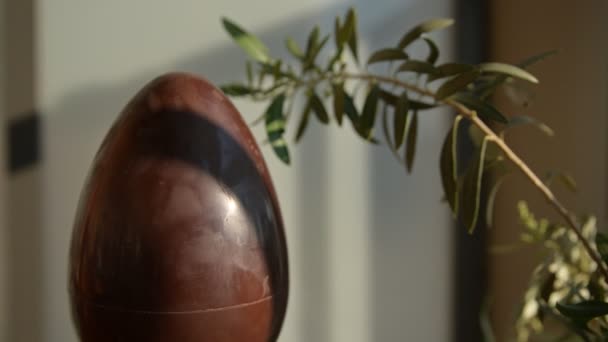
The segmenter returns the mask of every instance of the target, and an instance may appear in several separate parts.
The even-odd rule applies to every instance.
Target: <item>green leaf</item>
[[[306,49],[304,54],[308,60],[309,57],[315,48],[315,46],[319,44],[319,40],[320,30],[319,26],[317,24],[311,31],[308,36]]]
[[[320,122],[324,124],[328,124],[329,122],[329,116],[322,101],[318,96],[316,93],[313,93],[311,97],[311,105],[312,109],[315,113]]]
[[[505,75],[521,79],[533,83],[538,83],[538,79],[527,71],[516,66],[511,65],[502,63],[493,62],[489,63],[484,63],[477,66],[484,73],[496,73]]]
[[[355,23],[352,19],[348,21],[348,17],[347,17],[343,26],[340,26],[340,20],[337,16],[336,20],[335,25],[336,44],[339,51],[342,51],[344,47],[348,42],[353,33],[355,26],[354,28]]]
[[[519,116],[514,116],[510,118],[505,128],[506,129],[522,125],[533,125],[544,133],[549,136],[554,136],[554,131],[549,127],[545,124],[533,117],[528,116],[524,115],[517,115]]]
[[[507,118],[495,108],[487,102],[484,102],[477,98],[469,94],[460,93],[451,97],[457,101],[469,108],[476,111],[480,117],[498,122],[500,123],[507,124],[508,122]]]
[[[397,100],[394,111],[394,120],[393,124],[394,136],[394,148],[398,150],[404,142],[406,127],[407,120],[409,111],[409,100],[408,102],[407,92],[404,91],[401,95]]]
[[[475,125],[469,125],[468,128],[468,134],[471,141],[475,147],[480,147],[486,135],[480,128]]]
[[[248,85],[251,86],[253,83],[253,69],[251,61],[248,60],[246,63],[246,72]]]
[[[432,75],[437,73],[437,69],[431,64],[427,62],[414,60],[409,60],[400,65],[396,72],[403,72],[407,71],[426,74],[430,74]]]
[[[239,84],[227,84],[229,85],[224,85],[220,87],[221,89],[226,95],[231,96],[243,96],[252,94],[255,91],[247,86]]]
[[[293,38],[289,37],[285,40],[285,44],[289,52],[295,57],[301,60],[304,56],[304,54],[298,45]]]
[[[321,41],[321,42],[316,45],[311,52],[311,54],[305,57],[304,63],[304,70],[309,70],[315,67],[315,61],[319,53],[327,42],[329,38],[329,36],[325,36]]]
[[[388,105],[395,107],[397,103],[398,98],[399,97],[383,89],[380,89],[379,97]],[[431,109],[436,107],[438,105],[410,99],[409,102],[409,108],[412,110],[422,110]]]
[[[583,321],[585,322],[597,317],[608,315],[608,303],[600,301],[593,300],[589,300],[574,304],[569,304],[557,303],[556,306],[557,310],[563,315],[576,321]]]
[[[464,89],[478,78],[480,74],[479,70],[475,69],[470,71],[462,73],[458,75],[447,81],[438,88],[436,92],[436,99],[441,100],[455,93]]]
[[[265,118],[266,130],[269,141],[275,153],[284,163],[289,164],[290,162],[289,154],[287,146],[283,136],[285,124],[285,118],[283,112],[283,106],[286,98],[285,94],[280,94],[273,99],[266,111]]]
[[[454,23],[454,19],[443,19],[432,19],[422,23],[412,29],[405,34],[398,43],[398,48],[402,49],[406,48],[410,43],[419,38],[422,34],[436,30],[439,30],[450,26]]]
[[[376,84],[370,90],[365,100],[361,116],[358,127],[360,135],[366,139],[369,139],[371,136],[371,131],[374,125],[377,114],[377,108],[379,96],[379,88]]]
[[[359,120],[359,114],[354,102],[353,98],[351,96],[344,92],[344,111],[351,122],[357,127]]]
[[[482,98],[488,98],[494,91],[498,86],[502,84],[508,79],[507,75],[502,74],[498,76],[497,75],[496,79],[482,86],[479,90]],[[552,51],[547,51],[534,56],[532,56],[518,63],[517,62],[517,66],[524,69],[549,57],[559,52],[558,50],[550,50]]]
[[[333,108],[335,117],[337,122],[341,127],[343,115],[345,110],[345,96],[343,86],[343,84],[332,84],[333,102]]]
[[[470,71],[471,71],[476,68],[472,65],[460,63],[446,63],[441,65],[437,66],[437,68],[442,75],[447,76],[451,76],[465,72]]]
[[[438,73],[434,75],[429,76],[428,81],[429,82],[439,79],[452,76],[473,70],[475,67],[471,65],[459,63],[446,63],[435,67],[438,71]]]
[[[486,135],[480,128],[475,125],[468,125],[468,131],[469,137],[476,148],[480,147],[486,137]],[[486,164],[496,161],[500,157],[502,156],[502,150],[495,144],[491,144],[487,146],[486,153]]]
[[[575,193],[577,192],[577,186],[576,182],[572,176],[567,173],[563,171],[556,170],[552,170],[548,172],[543,180],[546,185],[549,186],[553,183],[553,181],[557,179],[571,191]]]
[[[440,166],[441,178],[444,191],[445,197],[454,215],[458,212],[459,205],[458,200],[458,188],[457,184],[458,180],[457,155],[457,144],[459,124],[463,117],[459,115],[454,120],[452,128],[447,134],[442,147],[440,158]]]
[[[268,49],[258,38],[247,32],[230,20],[226,18],[222,18],[222,22],[225,29],[237,44],[252,58],[257,61],[265,63],[271,60],[268,53]]]
[[[284,75],[281,69],[282,63],[282,61],[281,60],[277,60],[273,65],[272,70],[272,74],[275,80],[281,79],[280,78]]]
[[[415,100],[411,100],[409,101],[410,109],[420,111],[418,110],[423,110],[432,109],[436,107],[437,107],[437,105],[420,101]]]
[[[381,88],[379,92],[379,96],[381,100],[385,102],[387,104],[394,107],[397,104],[398,96],[386,90]]]
[[[486,227],[492,227],[493,223],[494,204],[499,190],[505,179],[507,174],[506,169],[504,166],[504,162],[500,161],[497,165],[492,168],[492,175],[494,180],[486,201]]]
[[[311,69],[315,64],[315,60],[321,50],[327,42],[329,40],[329,36],[325,36],[322,40],[319,41],[320,28],[317,25],[311,32],[308,37],[307,46],[306,50],[304,54],[305,56],[303,60],[303,68],[305,71]]]
[[[373,53],[367,61],[367,65],[379,62],[391,61],[400,60],[404,60],[408,59],[408,55],[401,50],[393,48],[386,48],[377,51]]]
[[[348,12],[345,20],[345,24],[343,29],[346,31],[344,35],[346,36],[348,34],[348,46],[352,53],[355,60],[358,62],[357,29],[357,18],[355,10],[351,7]]]
[[[608,263],[608,235],[605,234],[601,232],[597,232],[595,240],[596,246],[597,246],[597,250],[600,255],[602,259],[605,263]]]
[[[439,56],[439,50],[435,42],[429,38],[425,37],[423,38],[429,48],[429,53],[427,57],[426,61],[432,65],[434,65],[436,62]]]
[[[473,162],[469,166],[464,176],[460,203],[462,203],[461,213],[463,223],[470,234],[472,234],[476,226],[479,214],[480,205],[481,189],[484,167],[486,148],[489,141],[488,139],[484,139]]]
[[[398,156],[395,153],[395,149],[394,147],[395,145],[390,137],[388,119],[388,106],[385,104],[383,108],[382,115],[382,123],[383,133],[386,141],[391,151],[392,152],[396,155],[398,160],[400,160]]]
[[[271,94],[281,87],[285,86],[285,84],[283,83],[276,83],[270,87],[261,91],[261,92],[263,95],[267,95]]]
[[[337,51],[338,49],[338,54],[342,51],[343,47],[344,44],[347,38],[343,37],[343,31],[341,25],[340,17],[336,17],[335,19],[334,28],[334,39],[336,46]]]
[[[408,118],[407,129],[406,127],[407,133],[407,143],[405,152],[405,156],[406,166],[408,173],[413,169],[413,163],[416,149],[418,126],[418,114],[414,111]]]
[[[525,69],[526,68],[543,60],[560,52],[558,51],[560,50],[549,50],[533,56],[529,57],[518,63],[517,62],[517,66],[518,66]]]
[[[310,114],[312,107],[311,101],[312,99],[310,96],[305,106],[297,129],[295,138],[295,142],[298,143],[303,135],[308,125],[309,121]]]

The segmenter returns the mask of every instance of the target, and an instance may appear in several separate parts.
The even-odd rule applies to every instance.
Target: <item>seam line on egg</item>
[[[95,307],[110,310],[131,313],[148,314],[155,315],[153,314],[164,315],[196,314],[223,311],[242,308],[259,304],[265,301],[269,300],[273,298],[272,295],[251,302],[239,304],[218,308],[213,308],[196,310],[182,311],[164,311],[142,310],[135,310],[116,307],[103,305],[92,302],[93,301],[85,300]]]

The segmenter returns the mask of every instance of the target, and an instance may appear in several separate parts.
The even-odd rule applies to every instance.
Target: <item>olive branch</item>
[[[532,124],[548,135],[554,134],[548,126],[529,116],[507,116],[491,104],[492,95],[502,86],[509,86],[517,81],[536,84],[539,80],[525,69],[554,54],[552,50],[531,57],[515,65],[494,62],[478,64],[449,63],[437,64],[441,50],[431,37],[431,32],[447,28],[453,24],[452,19],[433,19],[416,26],[405,33],[395,45],[374,51],[363,64],[358,51],[356,12],[351,8],[343,18],[336,16],[333,34],[334,50],[324,62],[320,61],[332,35],[322,33],[318,26],[312,29],[303,48],[292,38],[285,39],[285,46],[297,64],[291,64],[271,57],[268,48],[257,38],[226,18],[222,20],[225,29],[250,58],[246,65],[247,82],[223,85],[222,89],[227,95],[247,97],[255,101],[271,102],[264,113],[253,124],[264,122],[268,142],[278,157],[286,164],[290,163],[289,147],[286,138],[286,123],[294,118],[294,102],[301,97],[305,100],[294,137],[296,143],[303,137],[311,119],[326,125],[331,123],[330,111],[339,127],[348,121],[357,135],[368,142],[379,144],[378,131],[397,160],[410,172],[414,164],[418,131],[418,118],[423,112],[442,106],[450,107],[456,112],[451,129],[447,132],[440,155],[440,173],[446,200],[453,213],[472,234],[480,218],[482,180],[492,178],[486,212],[487,224],[491,224],[493,202],[506,171],[507,160],[525,176],[562,218],[563,226],[554,223],[552,233],[565,226],[592,261],[602,280],[600,286],[605,287],[608,280],[608,238],[600,233],[586,234],[577,216],[564,207],[549,187],[549,179],[542,180],[511,148],[503,136],[507,130],[522,124]],[[572,304],[572,300],[554,304],[552,310],[575,323],[573,331],[586,339],[590,330],[587,324],[591,319],[608,314],[608,305],[601,295]],[[469,127],[470,138],[475,144],[475,154],[466,165],[458,165],[462,160],[458,154],[459,137],[464,126]],[[416,42],[426,45],[427,54],[420,59],[411,55],[408,48]],[[365,89],[364,105],[357,107],[355,99],[357,90]],[[370,71],[380,65],[386,65],[387,73]],[[561,179],[572,185],[571,178],[561,173]],[[531,216],[520,210],[523,222]],[[544,231],[542,239],[551,239]],[[588,305],[593,305],[593,315],[589,310]],[[496,177],[486,177],[490,172]]]

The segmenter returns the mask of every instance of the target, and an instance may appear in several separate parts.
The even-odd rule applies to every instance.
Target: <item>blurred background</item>
[[[534,101],[526,110],[504,104],[504,108],[537,117],[555,129],[558,136],[547,140],[532,129],[519,131],[513,145],[536,170],[566,169],[579,181],[578,195],[557,192],[572,209],[598,214],[601,228],[606,222],[606,184],[608,92],[607,3],[599,0],[569,1],[363,0],[156,1],[146,0],[0,0],[0,120],[5,128],[0,130],[0,341],[23,342],[76,342],[67,297],[67,252],[77,203],[91,160],[107,130],[129,98],[149,80],[170,70],[199,73],[217,84],[244,79],[244,56],[220,26],[220,16],[228,16],[261,38],[275,55],[284,56],[283,38],[289,34],[302,43],[315,22],[327,31],[332,30],[334,17],[353,5],[359,12],[362,56],[376,47],[393,45],[407,29],[431,17],[455,17],[456,27],[434,35],[443,47],[441,61],[457,59],[469,63],[492,60],[512,63],[543,51],[560,48],[560,54],[532,68],[542,84],[534,89]],[[421,116],[419,147],[412,175],[407,176],[385,148],[367,145],[348,129],[314,128],[292,152],[292,166],[283,166],[268,147],[263,148],[279,197],[287,229],[291,274],[291,296],[281,342],[445,341],[480,341],[479,308],[487,293],[492,293],[492,327],[501,341],[513,336],[513,320],[537,254],[527,250],[501,255],[488,254],[488,246],[511,242],[519,236],[514,201],[525,197],[541,213],[550,213],[538,195],[521,179],[512,179],[497,200],[496,227],[468,236],[454,224],[442,197],[438,166],[439,149],[452,113],[439,110]],[[235,101],[247,122],[259,116],[265,105]],[[262,132],[255,128],[256,136],[263,140]]]

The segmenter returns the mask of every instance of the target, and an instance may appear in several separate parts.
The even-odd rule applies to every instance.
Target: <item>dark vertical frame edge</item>
[[[466,229],[459,223],[455,223],[453,259],[453,276],[454,280],[452,310],[452,322],[453,342],[467,342],[484,341],[480,323],[480,317],[487,291],[487,234],[484,225],[485,219],[480,219],[474,234],[468,234]],[[468,63],[477,63],[487,60],[489,47],[488,43],[489,27],[488,23],[489,3],[482,0],[455,0],[456,35],[455,39],[457,60]],[[472,154],[473,149],[468,140],[461,135],[459,142],[459,155],[466,158]],[[482,194],[482,204],[485,203],[485,194]]]

